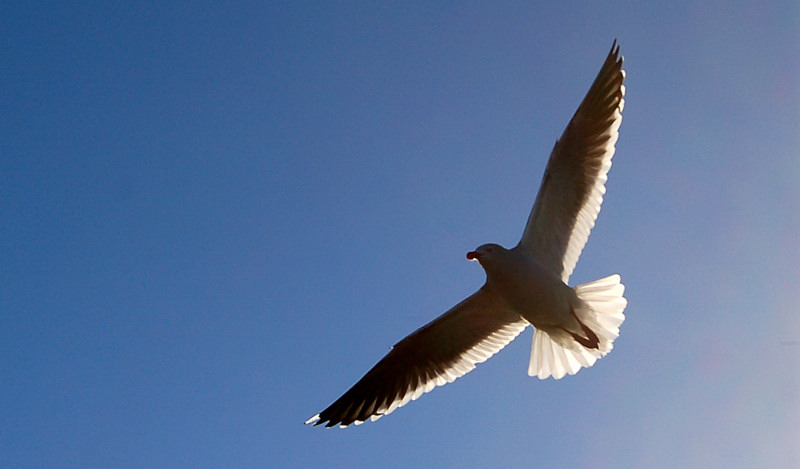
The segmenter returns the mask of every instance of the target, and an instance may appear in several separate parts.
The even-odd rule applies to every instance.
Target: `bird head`
[[[491,243],[489,244],[485,244],[477,248],[476,250],[468,252],[466,256],[468,260],[477,261],[485,266],[487,263],[491,263],[501,252],[506,251],[504,247]]]

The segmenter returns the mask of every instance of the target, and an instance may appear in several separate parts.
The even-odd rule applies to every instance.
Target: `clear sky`
[[[21,468],[260,467],[654,467],[799,467],[800,450],[800,2],[585,2],[543,7],[538,3],[360,2],[135,3],[63,2],[4,2],[0,18],[0,466]],[[516,244],[534,199],[547,156],[618,37],[628,73],[625,113],[603,210],[572,279],[573,285],[618,272],[627,286],[627,318],[613,352],[591,368],[556,382],[526,376],[531,330],[470,374],[377,421],[339,431],[307,427],[302,422],[335,400],[397,341],[480,287],[485,273],[464,254],[482,243]]]

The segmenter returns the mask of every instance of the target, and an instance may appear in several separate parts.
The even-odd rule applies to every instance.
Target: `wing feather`
[[[502,308],[494,295],[484,287],[433,321],[419,329],[401,341],[363,377],[328,408],[306,421],[315,425],[323,424],[327,427],[338,425],[345,427],[353,423],[359,424],[369,419],[376,420],[439,386],[453,381],[474,369],[475,365],[488,359],[512,341],[529,324],[517,314]]]
[[[566,283],[571,275],[593,227],[602,204],[607,179],[622,118],[625,88],[623,84],[625,73],[622,69],[623,61],[615,41],[610,52],[593,84],[552,151],[541,186],[518,247],[536,258],[546,268],[550,269]]]

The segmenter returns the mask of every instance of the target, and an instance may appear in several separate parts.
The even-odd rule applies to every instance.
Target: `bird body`
[[[472,252],[474,260],[480,262],[486,273],[486,286],[497,295],[515,312],[524,318],[535,327],[562,327],[577,332],[581,331],[570,311],[581,302],[570,287],[549,272],[530,256],[518,249],[507,249],[495,244],[486,244]]]
[[[480,289],[445,313],[401,340],[375,366],[329,407],[307,420],[307,424],[344,427],[370,420],[376,420],[437,387],[451,382],[467,373],[499,351],[530,325],[534,328],[528,374],[543,379],[550,377],[557,379],[590,366],[611,351],[624,317],[623,312],[627,304],[619,275],[613,275],[572,288],[568,281],[599,213],[622,118],[625,91],[621,57],[615,41],[595,81],[553,149],[537,196],[519,243],[510,250],[496,244],[485,244],[467,254],[468,259],[478,261],[486,272],[486,282]]]
[[[536,329],[540,340],[549,341],[549,352],[556,353],[544,363],[540,363],[548,352],[532,353],[529,374],[538,376],[543,379],[551,375],[558,379],[566,373],[573,374],[583,367],[592,365],[596,360],[610,351],[618,332],[618,327],[624,319],[622,311],[627,303],[622,296],[624,289],[619,283],[618,276],[600,280],[610,279],[608,288],[598,288],[602,291],[601,300],[609,304],[599,310],[582,299],[578,290],[572,288],[545,268],[534,258],[518,246],[509,250],[496,244],[486,244],[467,254],[467,258],[481,263],[487,275],[485,287],[490,294],[497,296],[499,304],[517,314]],[[611,330],[599,325],[588,327],[586,321],[596,322],[598,312],[606,315],[605,321],[611,324]],[[597,336],[598,332],[602,332],[603,341]],[[598,286],[594,285],[593,292],[597,293]],[[535,349],[537,336],[531,349]]]

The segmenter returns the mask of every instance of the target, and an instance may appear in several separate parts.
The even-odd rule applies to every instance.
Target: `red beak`
[[[466,258],[469,260],[479,260],[481,254],[476,251],[471,251],[466,254]]]

